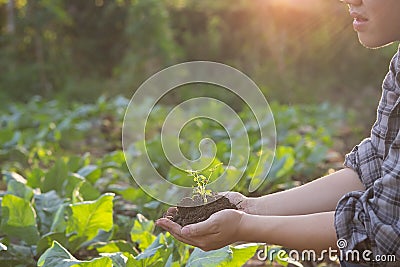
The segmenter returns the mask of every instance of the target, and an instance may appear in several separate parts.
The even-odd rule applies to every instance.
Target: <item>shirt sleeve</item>
[[[345,156],[344,166],[352,169],[357,172],[357,173],[365,187],[368,188],[372,186],[375,180],[376,180],[381,176],[381,172],[382,158],[378,155],[377,150],[372,143],[371,138],[366,138],[358,145],[354,147],[352,151]]]
[[[400,133],[392,145],[389,154],[381,166],[381,177],[376,180],[366,191],[356,191],[347,193],[338,203],[335,214],[335,226],[338,239],[342,239],[346,240],[347,245],[343,249],[344,252],[358,248],[360,244],[367,244],[366,248],[372,251],[373,255],[396,255],[397,261],[400,261]],[[360,159],[360,149],[352,152],[356,161]],[[363,145],[358,148],[367,148],[371,146],[371,142],[365,140]],[[386,266],[384,264],[379,266]]]

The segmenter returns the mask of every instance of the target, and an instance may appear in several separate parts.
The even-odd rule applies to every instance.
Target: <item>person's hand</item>
[[[256,199],[256,198],[247,197],[242,194],[238,192],[221,192],[217,194],[224,196],[229,199],[229,201],[237,206],[238,210],[244,211],[245,213],[252,214],[257,214]]]
[[[226,209],[212,214],[207,220],[195,224],[187,225],[183,227],[167,218],[161,218],[156,221],[156,225],[161,227],[172,234],[174,237],[182,242],[198,247],[203,250],[206,251],[218,249],[238,241],[242,239],[242,227],[241,222],[242,218],[245,213],[242,211],[230,209]],[[173,212],[175,208],[170,208],[168,212]]]

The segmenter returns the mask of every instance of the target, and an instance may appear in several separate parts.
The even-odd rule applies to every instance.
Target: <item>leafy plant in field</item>
[[[0,166],[2,170],[0,184],[0,266],[56,266],[118,266],[200,266],[212,257],[214,266],[240,266],[253,255],[259,245],[253,244],[238,247],[229,246],[216,251],[204,252],[179,242],[167,233],[160,233],[150,218],[158,218],[166,208],[130,182],[131,176],[125,163],[125,156],[120,147],[119,132],[124,111],[128,102],[126,98],[116,97],[108,100],[102,97],[94,104],[67,104],[56,101],[46,101],[36,98],[25,104],[10,104],[0,116]],[[343,114],[324,106],[306,107],[294,106],[290,107],[274,104],[272,108],[274,112],[279,135],[275,158],[267,180],[259,190],[263,194],[295,186],[294,175],[310,176],[321,170],[314,168],[323,164]],[[211,159],[205,157],[192,166],[184,165],[182,169],[191,169],[186,172],[171,166],[162,154],[162,147],[157,130],[160,126],[169,107],[161,106],[158,113],[150,119],[149,130],[150,134],[148,148],[136,143],[126,156],[135,157],[147,151],[160,172],[174,183],[193,187],[193,195],[200,195],[205,202],[210,192],[206,185],[221,173],[220,165],[229,163],[230,151],[230,139],[218,125],[207,120],[182,130],[182,150],[190,159],[199,157],[198,143],[205,135],[215,141],[218,151],[207,172],[196,171]],[[250,159],[243,176],[235,190],[246,192],[250,177],[258,177],[259,173],[254,173],[259,159],[266,162],[274,155],[267,151],[259,152],[257,126],[250,121],[251,114],[244,109],[241,114],[250,140]],[[229,180],[239,171],[233,167],[225,170]],[[141,170],[141,161],[136,160],[132,167]],[[231,138],[242,138],[239,133]],[[137,107],[140,113],[142,107]],[[192,179],[188,181],[188,174]]]
[[[37,265],[40,266],[68,266],[164,266],[170,256],[170,261],[184,262],[188,259],[189,247],[184,245],[178,244],[168,235],[160,234],[154,235],[154,222],[147,219],[142,215],[138,214],[132,225],[125,230],[126,240],[117,239],[114,237],[122,225],[117,225],[114,220],[117,212],[114,207],[115,195],[110,193],[103,193],[96,199],[92,201],[78,201],[73,203],[71,198],[61,198],[55,190],[40,194],[38,190],[34,191],[27,185],[27,180],[16,173],[2,173],[7,183],[7,191],[2,198],[1,221],[0,233],[3,237],[0,241],[2,249],[0,253],[0,266],[21,264],[28,267],[35,263],[35,258],[39,258]],[[185,257],[176,259],[171,256],[173,252]],[[83,256],[87,260],[78,260],[77,255]],[[18,257],[21,253],[25,253],[25,257]],[[26,251],[31,251],[27,255]]]

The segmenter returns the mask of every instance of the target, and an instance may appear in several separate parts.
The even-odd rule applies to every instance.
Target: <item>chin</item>
[[[369,49],[378,49],[389,45],[393,43],[392,42],[390,43],[381,44],[377,45],[369,45],[361,42],[361,44],[365,47]]]
[[[393,40],[388,41],[380,40],[373,40],[366,38],[361,38],[363,37],[359,35],[359,40],[362,45],[367,48],[372,49],[377,49],[391,44],[395,41]]]

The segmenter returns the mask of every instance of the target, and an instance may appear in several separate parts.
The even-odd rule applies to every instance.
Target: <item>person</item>
[[[365,139],[346,156],[343,169],[298,187],[256,198],[247,197],[237,192],[227,192],[226,195],[232,203],[239,203],[240,210],[223,210],[214,214],[205,221],[183,227],[166,218],[157,219],[156,224],[168,231],[177,239],[183,242],[200,248],[205,251],[214,250],[238,241],[253,242],[262,242],[281,245],[288,248],[300,250],[311,249],[317,252],[330,248],[341,249],[343,255],[353,251],[363,252],[367,258],[349,259],[341,259],[341,266],[388,266],[396,263],[379,261],[396,255],[397,265],[400,260],[400,131],[400,55],[398,51],[393,58],[382,86],[382,96],[377,109],[377,118],[372,128],[370,137]],[[368,48],[377,48],[400,40],[400,0],[342,0],[349,8],[350,16],[354,18],[353,25],[361,44]],[[342,240],[346,246],[338,245],[337,240]]]

